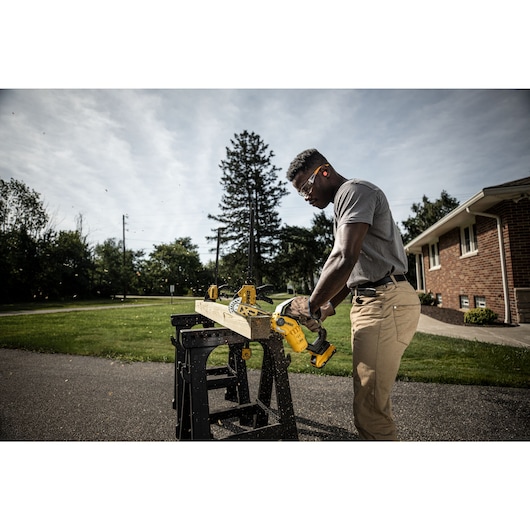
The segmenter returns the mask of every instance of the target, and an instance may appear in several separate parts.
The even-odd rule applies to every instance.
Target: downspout
[[[469,207],[467,207],[466,212],[473,215],[486,217],[496,219],[500,252],[501,270],[502,276],[505,312],[505,316],[504,323],[511,324],[512,320],[511,319],[510,304],[508,290],[508,282],[506,268],[506,261],[503,238],[501,217],[497,215],[480,212],[471,211]]]
[[[422,274],[422,270],[420,258],[421,254],[415,254],[415,266],[416,270],[417,288],[418,291],[425,291],[425,283],[424,278]]]

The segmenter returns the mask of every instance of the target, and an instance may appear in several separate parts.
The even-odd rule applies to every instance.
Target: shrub
[[[498,315],[488,308],[476,308],[470,310],[464,314],[464,324],[482,325],[486,325],[491,324],[498,318]]]
[[[436,305],[436,301],[435,299],[430,292],[428,293],[418,293],[421,305],[432,306]]]

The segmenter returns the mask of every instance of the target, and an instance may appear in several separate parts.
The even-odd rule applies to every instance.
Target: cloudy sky
[[[345,178],[361,178],[374,182],[386,192],[398,224],[411,215],[411,205],[426,196],[434,200],[445,190],[462,202],[485,187],[530,176],[530,92],[513,90],[423,90],[243,89],[87,90],[11,89],[0,92],[0,178],[21,180],[40,194],[57,229],[75,229],[77,215],[83,216],[83,229],[92,243],[122,237],[122,216],[126,213],[126,246],[150,252],[155,244],[168,243],[176,238],[189,236],[199,249],[203,263],[212,258],[206,238],[218,226],[207,218],[208,213],[218,214],[222,190],[220,164],[234,135],[245,130],[257,132],[274,153],[273,161],[282,180],[292,157],[308,147],[317,147]],[[289,187],[280,209],[282,223],[308,227],[315,211]]]

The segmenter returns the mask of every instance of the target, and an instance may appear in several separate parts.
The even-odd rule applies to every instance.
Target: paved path
[[[453,325],[442,322],[421,313],[418,331],[431,334],[460,338],[482,342],[498,344],[504,344],[519,347],[530,347],[530,323],[511,326],[473,326]]]
[[[172,407],[173,389],[173,365],[162,363],[125,363],[108,359],[58,354],[42,354],[16,350],[0,349],[0,440],[64,440],[175,441],[175,413]],[[402,441],[530,440],[530,389],[521,389],[397,382],[393,394],[394,410]],[[352,419],[351,408],[353,393],[351,378],[318,376],[305,374],[290,374],[290,382],[300,441],[357,440],[357,435]],[[249,371],[251,392],[257,388],[259,371]],[[223,395],[212,393],[212,406],[223,405]]]
[[[15,316],[33,314],[45,314],[71,312],[86,311],[112,309],[135,308],[156,305],[152,303],[145,303],[141,304],[113,305],[104,305],[84,306],[64,308],[43,309],[29,310],[20,310],[8,312],[0,312],[0,317]]]

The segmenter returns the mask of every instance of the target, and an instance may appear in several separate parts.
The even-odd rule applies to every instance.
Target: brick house
[[[530,177],[485,188],[429,228],[405,246],[407,253],[415,255],[417,284],[418,292],[431,292],[441,307],[466,310],[478,307],[491,308],[504,323],[517,323],[530,322]]]

